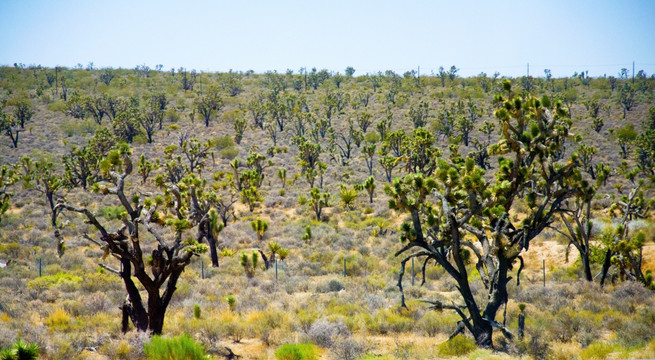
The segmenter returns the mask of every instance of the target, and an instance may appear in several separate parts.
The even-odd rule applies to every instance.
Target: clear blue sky
[[[154,66],[162,63],[165,69],[184,67],[201,71],[253,70],[257,72],[318,67],[341,72],[348,66],[354,67],[357,75],[390,69],[399,73],[420,67],[423,74],[456,65],[464,77],[482,72],[515,76],[525,74],[529,62],[531,75],[542,76],[544,68],[550,68],[554,76],[571,76],[575,71],[588,70],[591,76],[616,75],[622,66],[632,70],[632,61],[636,61],[636,70],[644,69],[649,75],[655,73],[655,0],[542,1],[410,1],[341,0],[319,1],[270,0],[254,1],[160,1],[134,0],[106,1],[0,0],[0,64],[9,65],[15,63],[70,66],[92,62],[98,67],[116,67],[133,68],[139,64]]]

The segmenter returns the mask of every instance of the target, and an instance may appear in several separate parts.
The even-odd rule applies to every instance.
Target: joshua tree
[[[362,186],[367,192],[369,196],[369,202],[373,204],[373,198],[375,191],[376,187],[375,180],[373,176],[369,176],[365,181],[363,185]]]
[[[61,192],[65,186],[61,174],[56,173],[53,162],[43,158],[35,162],[30,157],[25,156],[20,159],[20,165],[22,172],[23,186],[29,189],[33,189],[43,194],[47,203],[50,214],[50,221],[51,225],[54,230],[54,234],[57,241],[57,250],[59,257],[63,256],[65,249],[65,244],[61,232],[63,224],[57,222],[57,211],[55,211],[55,207],[59,200],[63,199]]]
[[[374,156],[376,152],[376,147],[375,143],[371,143],[367,145],[365,145],[362,149],[362,157],[364,157],[367,167],[369,171],[369,175],[372,176],[373,172]]]
[[[287,172],[286,168],[279,168],[277,172],[277,175],[281,182],[283,190],[285,188],[286,184]]]
[[[235,139],[236,144],[240,144],[247,126],[247,122],[246,122],[245,118],[241,117],[236,118],[234,124],[235,134],[236,132]]]
[[[241,265],[244,269],[246,275],[249,279],[254,277],[257,267],[259,260],[258,253],[253,250],[250,256],[244,252],[241,253],[240,262]]]
[[[209,123],[213,115],[221,109],[223,105],[223,101],[217,89],[211,88],[207,90],[206,94],[200,96],[195,99],[194,103],[199,114],[201,114],[205,122],[206,127],[209,127]]]
[[[423,259],[423,269],[434,260],[455,281],[463,303],[432,301],[434,309],[452,309],[461,316],[461,327],[471,332],[479,346],[491,348],[493,329],[500,329],[508,338],[513,336],[496,318],[497,313],[508,300],[507,285],[511,279],[510,272],[518,264],[517,282],[522,268],[521,252],[528,249],[530,242],[562,212],[564,201],[589,188],[589,184],[581,178],[576,155],[566,162],[557,163],[552,159],[569,135],[570,119],[562,120],[564,112],[559,102],[553,110],[543,107],[540,101],[534,98],[523,98],[513,95],[510,81],[504,81],[503,95],[497,94],[497,101],[504,106],[495,111],[502,133],[500,141],[491,147],[491,153],[499,155],[499,167],[494,177],[485,181],[484,172],[472,158],[461,159],[455,151],[450,161],[441,159],[436,162],[432,178],[423,172],[411,173],[404,177],[395,179],[393,185],[385,187],[391,209],[411,214],[411,220],[401,226],[401,239],[407,243],[395,255],[411,253],[402,260],[398,285],[401,291],[402,306],[405,305],[402,281],[406,262],[415,257]],[[483,307],[473,295],[467,261],[471,261],[478,271],[483,286],[488,291],[487,302]],[[513,223],[508,214],[519,197],[525,197],[529,210],[520,223]]]
[[[121,226],[113,231],[108,228],[108,224],[101,223],[94,213],[86,207],[74,205],[64,200],[59,202],[55,207],[56,215],[66,212],[75,212],[83,215],[96,232],[92,234],[85,234],[86,238],[102,247],[106,254],[115,257],[121,264],[121,270],[111,269],[120,276],[129,295],[122,307],[123,321],[123,332],[128,330],[129,319],[139,331],[150,331],[155,334],[161,334],[163,327],[166,310],[175,291],[179,277],[193,256],[207,251],[207,247],[184,235],[194,224],[184,216],[186,210],[191,206],[175,185],[168,186],[163,195],[152,198],[143,198],[135,193],[131,195],[125,192],[126,180],[132,173],[132,166],[129,147],[123,143],[101,160],[103,172],[108,181],[94,184],[93,190],[105,195],[113,197],[123,209]],[[151,233],[154,244],[147,244],[141,233],[142,228]],[[135,281],[139,282],[145,291],[145,301]],[[144,254],[145,249],[152,249],[150,255]],[[171,201],[165,201],[164,197],[169,197]]]
[[[312,208],[315,213],[317,221],[321,221],[321,217],[323,209],[329,206],[329,202],[330,194],[326,192],[321,193],[319,189],[314,186],[310,191],[310,195],[309,204]]]
[[[35,113],[32,103],[28,98],[20,98],[13,101],[14,109],[13,115],[16,120],[19,124],[21,129],[23,129],[26,122],[30,121]]]
[[[111,82],[115,76],[115,72],[112,68],[107,68],[103,70],[99,76],[100,80],[108,86],[109,86]]]
[[[11,194],[8,190],[18,179],[17,174],[13,166],[3,165],[0,169],[0,222],[1,224],[2,217],[9,207]]]
[[[0,109],[0,131],[4,132],[10,139],[14,148],[17,148],[18,145],[19,135],[23,130],[19,123],[13,115],[6,113]]]
[[[429,105],[425,102],[421,101],[418,105],[411,105],[408,115],[414,126],[414,128],[423,127],[426,125],[428,117],[428,111]]]
[[[377,160],[383,169],[384,169],[386,178],[388,182],[391,182],[393,177],[393,169],[397,167],[401,158],[388,155],[381,153],[382,157]]]
[[[297,158],[299,167],[301,168],[301,172],[308,181],[310,188],[313,188],[316,177],[319,175],[320,169],[322,164],[320,160],[321,148],[320,144],[311,142],[302,137],[294,139],[298,146],[298,154]]]
[[[257,218],[251,222],[251,226],[257,235],[258,240],[261,241],[264,239],[265,234],[268,229],[268,222],[260,218]]]
[[[142,184],[145,184],[151,172],[159,167],[159,158],[154,163],[146,159],[145,154],[142,154],[137,165],[138,166],[137,171],[138,174],[141,175],[142,180]]]
[[[642,188],[646,182],[642,180],[635,182],[636,171],[627,172],[626,177],[633,186],[629,193],[623,196],[610,207],[610,212],[612,216],[620,215],[619,222],[615,229],[605,232],[601,238],[601,242],[604,247],[605,255],[601,272],[600,285],[603,286],[609,272],[610,267],[614,266],[617,270],[620,279],[638,281],[648,288],[655,290],[655,284],[653,284],[653,276],[650,270],[644,273],[642,269],[643,259],[643,247],[646,241],[646,236],[642,231],[632,235],[629,224],[632,220],[647,218],[650,210],[655,204],[655,199],[646,196]]]
[[[366,133],[368,128],[372,123],[372,114],[365,112],[357,115],[357,121],[358,125],[362,132],[362,133]]]

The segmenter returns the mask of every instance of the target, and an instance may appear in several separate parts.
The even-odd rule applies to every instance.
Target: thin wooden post
[[[42,258],[39,258],[39,277],[43,276],[42,275]]]
[[[277,283],[278,281],[278,261],[276,257],[275,262],[275,279]]]
[[[204,279],[204,262],[205,261],[201,260],[201,279]]]

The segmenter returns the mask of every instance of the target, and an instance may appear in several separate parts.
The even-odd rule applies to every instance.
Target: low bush
[[[44,320],[45,324],[51,328],[61,330],[65,330],[71,325],[72,319],[69,313],[64,310],[60,308],[61,309],[57,309]]]
[[[324,319],[321,319],[314,322],[309,330],[308,335],[313,343],[319,346],[327,348],[331,347],[335,339],[340,336],[349,336],[350,332],[345,324],[341,321],[331,322]]]
[[[428,311],[416,323],[417,328],[426,335],[432,337],[440,333],[444,333],[448,334],[453,332],[457,326],[457,323],[460,319],[457,314],[450,312],[446,312]]]
[[[219,156],[223,159],[227,160],[231,160],[237,157],[239,153],[239,150],[235,147],[229,147],[219,151]]]
[[[476,346],[473,340],[463,335],[459,335],[443,343],[438,346],[438,354],[441,356],[463,356],[476,349]]]
[[[609,344],[601,343],[593,343],[585,349],[581,351],[579,355],[581,359],[585,360],[590,359],[606,359],[610,353],[612,353],[614,349],[613,345]]]
[[[56,273],[58,274],[44,276],[34,279],[28,282],[27,287],[33,290],[42,290],[49,289],[55,287],[64,287],[70,290],[74,290],[82,281],[81,277],[61,272]]]
[[[202,345],[198,344],[191,338],[187,335],[183,335],[179,337],[167,338],[159,336],[154,336],[149,343],[144,345],[144,351],[147,359],[152,360],[167,360],[174,359],[197,360],[206,359],[205,351]]]
[[[278,360],[313,360],[318,359],[318,351],[317,347],[313,344],[285,344],[280,347],[275,353],[275,358]]]
[[[330,280],[322,283],[317,286],[316,291],[319,293],[337,292],[342,290],[346,288],[344,286],[343,284],[340,280],[336,279],[332,279]]]
[[[356,360],[365,350],[366,348],[363,342],[356,341],[351,338],[338,338],[334,343],[331,349],[331,353],[334,358],[340,360]]]

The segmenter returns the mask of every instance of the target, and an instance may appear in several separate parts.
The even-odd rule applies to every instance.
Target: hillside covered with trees
[[[507,78],[498,73],[460,78],[456,65],[419,78],[417,72],[360,74],[350,66],[342,74],[316,69],[258,74],[246,72],[209,73],[140,65],[134,69],[48,68],[19,65],[0,68],[0,345],[3,359],[15,359],[20,352],[37,353],[44,359],[165,359],[169,350],[187,358],[304,359],[426,359],[456,357],[477,358],[655,358],[655,226],[652,213],[655,173],[655,77],[620,69],[615,76],[589,77],[585,70],[566,78],[553,78],[546,68],[543,77]]]

